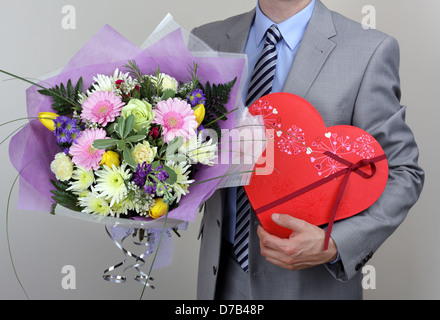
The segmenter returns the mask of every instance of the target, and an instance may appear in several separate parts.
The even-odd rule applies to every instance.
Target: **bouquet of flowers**
[[[45,77],[44,81],[36,83],[2,70],[1,72],[33,84],[26,92],[28,118],[29,122],[11,138],[9,152],[11,162],[19,173],[18,209],[49,212],[106,225],[107,233],[124,254],[136,259],[134,266],[141,274],[140,278],[146,286],[150,276],[140,271],[139,266],[145,263],[145,257],[156,250],[153,263],[157,256],[160,243],[171,238],[169,230],[193,222],[200,207],[217,189],[229,186],[246,185],[264,148],[265,129],[259,118],[251,116],[238,97],[245,79],[246,59],[244,55],[224,54],[213,51],[204,43],[181,28],[168,15],[141,47],[134,45],[109,26],[105,26],[58,71]],[[233,150],[228,149],[229,140],[224,144],[218,141],[227,131],[251,127],[253,134],[247,136],[247,149]],[[135,233],[149,242],[148,249],[137,255],[123,248],[122,241]],[[253,155],[245,162],[234,162],[237,156],[250,151]],[[168,251],[159,252],[169,263],[172,249],[167,245]],[[105,277],[108,280],[121,280],[121,276]],[[148,235],[161,235],[158,242]],[[112,270],[124,263],[120,263],[106,270]]]
[[[218,142],[213,140],[209,132],[218,128],[217,121],[205,118],[206,110],[223,110],[222,118],[226,117],[227,111],[223,104],[228,101],[230,92],[236,81],[211,86],[208,81],[203,87],[198,77],[196,64],[191,68],[186,82],[179,82],[173,77],[158,70],[153,74],[143,74],[134,60],[128,62],[125,73],[116,69],[112,75],[99,74],[94,77],[92,86],[83,94],[81,77],[75,87],[71,81],[39,92],[52,98],[54,112],[39,112],[39,120],[52,132],[60,149],[49,166],[57,179],[52,180],[54,197],[53,212],[57,204],[73,210],[96,215],[139,219],[146,218],[157,219],[179,204],[181,197],[189,193],[189,186],[195,182],[194,175],[201,166],[213,166],[217,156]]]

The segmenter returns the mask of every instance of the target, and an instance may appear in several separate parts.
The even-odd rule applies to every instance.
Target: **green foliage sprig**
[[[216,131],[219,137],[220,135],[220,129],[217,120],[228,120],[226,115],[228,112],[225,105],[229,100],[229,96],[232,89],[236,82],[237,78],[225,84],[211,85],[208,81],[204,87],[205,99],[205,117],[202,123],[203,126],[208,127]]]
[[[52,199],[56,202],[52,206],[51,210],[51,214],[55,214],[55,209],[57,204],[76,212],[81,212],[82,208],[78,205],[77,200],[78,200],[77,196],[67,189],[70,185],[66,182],[50,180],[56,190],[49,191],[53,194]]]
[[[52,106],[55,112],[59,115],[70,115],[77,111],[77,112],[81,111],[81,107],[79,103],[78,104],[79,95],[82,91],[83,87],[83,81],[80,77],[75,86],[72,85],[72,81],[69,79],[66,85],[63,84],[57,85],[55,87],[38,90],[40,94],[51,97],[53,102]]]

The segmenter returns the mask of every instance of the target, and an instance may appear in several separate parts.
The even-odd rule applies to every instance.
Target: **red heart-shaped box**
[[[273,213],[287,214],[321,227],[330,222],[332,210],[348,168],[350,163],[354,164],[366,159],[382,158],[370,166],[365,165],[359,169],[368,179],[352,171],[347,181],[334,218],[335,221],[355,215],[370,207],[382,194],[388,179],[388,164],[382,148],[372,136],[363,130],[354,126],[342,125],[327,127],[317,110],[308,102],[302,98],[288,93],[274,93],[263,97],[249,107],[250,114],[262,116],[269,139],[266,149],[255,169],[249,184],[245,188],[252,206],[265,230],[282,238],[288,238],[293,231],[278,225],[270,218]],[[326,179],[325,183],[287,201],[284,198],[315,183],[320,183]],[[329,152],[345,161],[338,161],[333,157],[328,156]],[[263,172],[271,171],[273,165],[273,171],[269,174]],[[333,179],[339,173],[344,173]]]

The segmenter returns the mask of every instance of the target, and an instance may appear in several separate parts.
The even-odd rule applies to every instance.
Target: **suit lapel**
[[[301,43],[294,62],[284,86],[284,91],[293,93],[304,98],[323,66],[328,57],[336,45],[330,38],[336,35],[331,13],[319,0],[317,0],[314,11]],[[245,48],[249,31],[255,16],[255,9],[244,14],[239,21],[228,30],[226,39],[219,47],[219,51],[228,52],[243,53]]]
[[[330,38],[336,34],[332,19],[331,13],[320,1],[316,1],[315,9],[302,40],[296,56],[294,62],[284,86],[284,91],[293,93],[304,98],[323,66],[328,57],[336,45]]]
[[[242,53],[244,52],[249,32],[254,19],[256,10],[254,9],[247,13],[243,14],[240,20],[234,25],[230,28],[226,34],[227,37],[225,41],[220,45],[219,50],[225,52]]]

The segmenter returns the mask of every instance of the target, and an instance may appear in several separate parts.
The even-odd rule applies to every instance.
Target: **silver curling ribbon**
[[[137,279],[143,279],[144,282],[146,278],[147,280],[147,275],[139,269],[145,264],[145,257],[152,254],[153,250],[150,245],[148,234],[145,238],[147,242],[138,241],[140,242],[133,241],[134,245],[147,247],[143,254],[139,255],[139,256],[130,251],[125,248],[122,244],[127,238],[132,237],[134,238],[140,232],[144,233],[145,231],[142,229],[130,229],[113,227],[113,231],[117,230],[116,234],[109,231],[108,227],[105,225],[106,232],[110,238],[119,249],[123,252],[125,257],[123,261],[108,268],[104,272],[103,278],[104,280],[116,283],[121,283],[126,282],[126,276],[120,275],[115,275],[107,274],[124,265],[127,261],[127,257],[132,257],[135,261],[135,263],[124,268],[123,272],[130,268],[136,269],[139,274],[136,276],[135,280],[140,281]],[[145,285],[153,289],[155,288],[148,283]],[[154,279],[150,276],[147,281],[153,281]],[[117,233],[121,233],[122,231],[122,238],[120,234],[118,235]],[[120,242],[117,241],[120,237]]]

